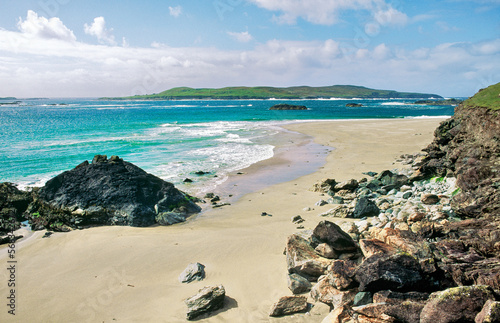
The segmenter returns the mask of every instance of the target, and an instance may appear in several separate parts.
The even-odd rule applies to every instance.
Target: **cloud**
[[[75,41],[76,38],[73,32],[65,26],[59,18],[55,17],[48,19],[44,17],[38,17],[37,13],[31,10],[28,10],[26,20],[23,21],[20,17],[17,25],[18,28],[23,34],[38,38],[49,39],[56,39],[66,41]]]
[[[262,43],[256,43],[253,48],[245,50],[223,50],[212,47],[171,47],[156,42],[149,47],[123,47],[104,44],[90,44],[75,40],[71,37],[49,37],[43,33],[37,33],[28,28],[19,28],[19,32],[0,29],[0,88],[7,96],[30,97],[83,97],[116,96],[155,93],[175,86],[214,87],[237,85],[268,85],[272,86],[354,84],[378,88],[435,93],[445,95],[471,95],[478,89],[487,85],[487,80],[497,81],[500,74],[500,38],[479,42],[444,43],[434,47],[422,47],[410,51],[387,44],[378,44],[373,40],[365,46],[356,46],[355,42],[339,41],[331,39],[324,41],[286,41],[277,39]],[[59,27],[65,26],[56,18]]]
[[[241,42],[245,43],[250,41],[254,39],[253,38],[251,34],[250,35],[248,31],[244,32],[228,32],[226,33],[235,39],[239,42]]]
[[[409,20],[407,15],[391,7],[387,7],[389,8],[377,10],[374,14],[374,18],[381,26],[398,25],[403,26],[407,24]]]
[[[174,7],[169,6],[169,12],[171,16],[176,17],[176,18],[180,16],[182,12],[182,7],[179,5]]]
[[[367,10],[372,12],[379,23],[385,25],[401,25],[406,23],[408,18],[405,14],[395,9],[383,0],[287,0],[289,1],[282,0],[278,1],[274,0],[249,0],[260,7],[268,10],[281,12],[281,15],[274,17],[274,20],[280,23],[292,24],[296,22],[296,19],[300,17],[314,24],[331,25],[339,21],[338,15],[343,11],[350,10]]]
[[[93,36],[97,37],[98,41],[103,44],[116,45],[115,38],[113,34],[113,29],[106,29],[106,23],[104,17],[100,16],[101,17],[96,17],[91,25],[85,24],[84,29],[85,33]]]

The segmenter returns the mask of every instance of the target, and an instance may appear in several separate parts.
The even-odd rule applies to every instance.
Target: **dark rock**
[[[276,104],[269,108],[269,110],[305,110],[309,109],[305,106],[299,105],[283,104],[283,103],[281,104]]]
[[[212,197],[210,201],[211,203],[215,203],[219,201],[220,201],[220,197],[217,195],[216,195]]]
[[[373,177],[377,176],[378,173],[371,171],[367,172],[364,172],[362,173],[371,177]]]
[[[348,103],[347,102],[346,107],[363,107],[363,104],[355,103]]]
[[[275,317],[297,313],[302,313],[307,311],[308,307],[307,298],[303,296],[285,296],[280,298],[280,300],[272,306],[269,316]]]
[[[489,300],[494,300],[494,294],[491,288],[487,286],[475,285],[477,286],[463,286],[451,288],[443,291],[436,292],[431,294],[427,302],[420,315],[420,322],[425,323],[437,323],[460,322],[474,322],[476,316],[482,309],[485,303]]]
[[[288,288],[291,290],[293,294],[299,294],[307,292],[311,290],[312,286],[312,284],[305,278],[297,274],[293,273],[288,275]]]
[[[376,254],[366,259],[357,269],[355,277],[360,284],[359,291],[367,291],[376,292],[382,290],[389,289],[399,291],[418,290],[426,287],[423,281],[419,264],[417,260],[410,256],[402,254],[387,256],[380,254]]]
[[[220,285],[215,287],[205,287],[199,290],[198,294],[195,295],[184,301],[188,307],[187,316],[187,320],[193,320],[201,315],[215,311],[223,307],[225,298],[225,291],[224,286]]]
[[[23,214],[27,209],[32,200],[31,194],[30,193],[19,190],[13,183],[0,183],[0,235],[12,232],[20,228],[20,222],[25,220]]]
[[[192,263],[187,266],[187,267],[180,275],[178,279],[182,283],[189,283],[196,280],[199,281],[203,280],[205,277],[205,269],[204,271],[205,266],[199,263]]]
[[[50,180],[40,189],[36,203],[31,206],[30,213],[38,211],[41,216],[44,226],[51,227],[58,221],[72,227],[84,225],[116,225],[148,226],[155,223],[155,218],[163,213],[168,212],[178,213],[185,217],[201,210],[199,206],[195,204],[190,196],[176,189],[174,185],[146,172],[134,165],[116,157],[112,163],[108,161],[105,156],[97,155],[91,164],[79,167],[61,174]],[[31,220],[38,223],[32,215]]]
[[[409,183],[409,179],[407,176],[400,174],[395,174],[388,170],[386,170],[377,175],[376,179],[381,182],[383,186],[391,186],[394,188],[398,188]]]
[[[183,181],[183,183],[191,183],[194,181],[189,178],[185,178]]]
[[[193,174],[200,176],[206,175],[211,173],[209,172],[201,171],[197,171]]]
[[[342,252],[352,252],[358,249],[353,239],[336,224],[328,221],[321,221],[315,228],[313,232],[313,237],[317,239],[322,242],[326,243],[332,247],[335,251]]]
[[[337,183],[335,180],[336,179],[325,179],[320,182],[314,185],[311,191],[325,193],[334,192],[334,188]]]
[[[206,199],[211,199],[215,197],[215,194],[213,193],[206,193],[204,197]]]
[[[500,302],[497,302],[492,300],[488,300],[484,305],[480,313],[478,313],[475,319],[475,323],[487,323],[500,322]]]
[[[45,234],[41,237],[44,238],[48,238],[54,233],[52,232],[49,231],[45,232]]]
[[[379,208],[377,207],[375,203],[368,198],[366,197],[360,197],[356,202],[356,203],[352,216],[354,218],[361,218],[365,217],[378,216],[380,212]]]
[[[299,224],[305,221],[300,215],[295,215],[297,216],[292,217],[292,223],[297,224]]]

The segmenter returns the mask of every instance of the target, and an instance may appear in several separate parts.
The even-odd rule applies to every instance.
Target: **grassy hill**
[[[479,107],[485,107],[492,110],[500,110],[500,83],[498,83],[481,90],[472,97],[463,102],[463,106],[468,108]]]
[[[155,94],[116,98],[102,98],[109,99],[143,100],[151,99],[162,100],[197,99],[268,99],[272,98],[279,99],[298,99],[337,98],[437,98],[442,98],[439,95],[433,94],[402,92],[387,90],[380,90],[372,89],[360,86],[344,85],[333,85],[335,86],[316,87],[302,86],[282,88],[270,87],[228,87],[216,89],[208,88],[201,88],[197,89],[186,87],[178,87]]]

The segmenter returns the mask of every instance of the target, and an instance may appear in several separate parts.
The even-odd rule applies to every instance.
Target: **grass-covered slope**
[[[315,87],[303,86],[282,88],[270,87],[228,87],[216,89],[208,88],[203,88],[197,89],[186,87],[179,87],[170,89],[157,94],[136,96],[110,99],[135,99],[139,100],[146,99],[172,100],[181,99],[268,99],[272,98],[279,99],[305,99],[328,98],[336,97],[337,98],[441,98],[441,96],[435,94],[400,92],[389,90],[377,90],[359,86],[345,85],[333,85],[335,86]]]
[[[467,108],[479,107],[483,107],[492,110],[500,110],[500,83],[498,83],[481,90],[472,97],[465,101],[464,100],[463,106]]]

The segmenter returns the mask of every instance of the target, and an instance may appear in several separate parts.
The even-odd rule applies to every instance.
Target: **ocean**
[[[71,169],[85,160],[91,161],[95,154],[116,155],[135,164],[149,172],[188,191],[203,186],[208,190],[224,182],[230,173],[243,169],[255,163],[272,157],[277,146],[293,141],[294,133],[285,133],[281,126],[291,122],[337,119],[410,118],[452,116],[453,106],[431,106],[413,105],[414,100],[397,99],[347,100],[339,99],[319,100],[200,100],[164,101],[113,101],[93,99],[20,99],[16,100],[0,100],[0,182],[13,182],[24,188],[32,186],[43,186],[46,181],[64,171]],[[273,104],[284,103],[308,106],[308,110],[278,111],[269,109]],[[346,107],[347,103],[361,103],[363,107]],[[187,185],[183,182],[187,178],[194,179],[193,184]],[[206,174],[197,175],[200,171]]]

